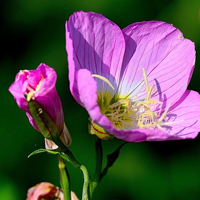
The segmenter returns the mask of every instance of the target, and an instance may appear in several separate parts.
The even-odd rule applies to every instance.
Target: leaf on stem
[[[39,149],[37,150],[36,150],[29,155],[28,158],[30,158],[32,156],[37,154],[46,152],[47,153],[55,155],[59,155],[65,160],[69,162],[71,162],[69,158],[68,159],[67,155],[62,152],[61,152],[54,150],[43,149]]]
[[[113,153],[107,155],[107,164],[103,171],[102,171],[100,180],[107,174],[108,170],[114,163],[118,157],[120,152],[120,149],[128,142],[126,142],[124,143],[117,148]]]
[[[37,150],[36,150],[29,155],[28,158],[30,158],[30,157],[39,153],[42,153],[47,152],[51,154],[55,154],[55,155],[60,153],[58,152],[57,152],[54,150],[43,149],[39,149]]]

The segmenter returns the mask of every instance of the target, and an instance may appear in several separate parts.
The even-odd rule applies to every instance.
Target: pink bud
[[[54,199],[64,200],[64,195],[62,191],[59,187],[57,187],[50,183],[46,182],[43,182],[36,185],[37,186],[32,187],[28,190],[27,199],[25,200],[42,200],[40,199],[50,200],[56,198]],[[71,200],[78,200],[78,199],[74,192],[72,190],[71,195]]]
[[[37,184],[37,185],[33,187],[28,190],[27,199],[25,200],[39,200],[43,199],[50,200],[54,198],[54,197],[58,197],[62,200],[64,200],[64,198],[63,194],[59,188],[50,183],[46,182],[41,182],[43,183]]]
[[[56,81],[57,76],[55,70],[51,68],[45,64],[40,64],[36,70],[23,70],[19,72],[16,76],[14,83],[10,86],[9,90],[14,97],[16,102],[21,109],[25,111],[32,126],[37,130],[41,132],[36,123],[31,115],[29,110],[28,103],[32,100],[39,104],[52,119],[58,129],[59,135],[63,143],[68,147],[71,143],[71,138],[67,129],[64,124],[64,117],[62,105],[60,98],[57,92],[55,87]],[[50,149],[58,147],[54,145],[48,145],[48,142],[45,142],[46,147]],[[53,143],[50,140],[49,143]]]

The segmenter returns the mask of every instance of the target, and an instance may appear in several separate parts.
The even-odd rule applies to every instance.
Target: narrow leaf
[[[114,163],[118,157],[120,152],[120,149],[128,142],[126,142],[124,143],[117,148],[113,153],[107,155],[107,164],[105,168],[104,169],[101,174],[101,178],[100,180],[107,174],[108,170]]]
[[[70,162],[70,160],[67,155],[62,152],[61,152],[54,150],[43,149],[39,149],[31,153],[28,157],[29,158],[34,155],[40,153],[45,153],[43,152],[49,153],[55,155],[59,155],[65,160],[69,162]]]
[[[61,153],[54,150],[43,149],[39,149],[37,150],[36,150],[29,155],[28,158],[29,158],[34,155],[40,153],[44,153],[45,152],[56,155],[56,154],[60,154]]]

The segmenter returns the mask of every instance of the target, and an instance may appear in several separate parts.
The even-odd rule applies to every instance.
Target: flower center
[[[98,97],[98,103],[100,107],[102,114],[106,115],[108,119],[112,122],[114,126],[118,129],[128,130],[141,128],[142,129],[152,129],[156,128],[163,129],[162,126],[166,126],[175,122],[167,122],[166,117],[169,107],[161,115],[163,102],[152,99],[151,98],[152,93],[154,85],[149,87],[147,75],[143,68],[143,75],[146,92],[146,96],[144,100],[138,100],[133,102],[132,100],[126,97],[117,97],[118,95],[114,95],[110,102],[106,102],[106,98],[103,94],[103,91],[99,92]],[[105,78],[98,75],[92,75],[95,77],[99,78],[104,81],[110,85],[114,88],[110,82],[106,78],[106,81],[104,80]]]
[[[114,126],[118,129],[122,129],[134,126],[134,112],[132,108],[132,103],[130,99],[122,99],[108,106],[106,111],[105,114],[108,118],[109,120],[113,122]]]

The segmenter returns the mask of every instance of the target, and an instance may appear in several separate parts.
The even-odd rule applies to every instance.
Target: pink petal
[[[171,117],[169,121],[173,122],[177,122],[175,123],[170,125],[165,128],[166,127],[162,127],[167,131],[165,132],[159,129],[153,129],[155,130],[148,129],[145,131],[147,136],[146,140],[149,141],[173,140],[190,139],[192,139],[196,137],[200,131],[200,95],[196,92],[187,90],[182,97],[174,106],[170,108],[170,110],[167,115],[167,117]]]
[[[169,113],[169,117],[171,114],[171,120],[169,121],[179,121],[181,122],[170,125],[172,128],[169,132],[170,135],[174,135],[181,138],[186,139],[191,138],[195,138],[200,131],[200,96],[198,92],[192,91],[187,90],[179,101],[174,105]]]
[[[15,80],[11,86],[9,87],[9,91],[13,96],[17,104],[20,108],[26,112],[28,112],[28,109],[27,102],[24,96],[24,90],[23,88],[25,84],[26,77],[23,73],[23,71],[21,71],[16,75]]]
[[[90,70],[92,74],[96,74],[104,76],[106,78],[116,87],[119,79],[122,61],[125,48],[125,43],[123,35],[119,27],[115,24],[100,14],[90,12],[86,13],[81,11],[73,14],[70,18],[66,23],[66,47],[68,55],[69,71],[70,89],[73,95],[77,101],[81,104],[78,93],[77,86],[76,87],[77,82],[75,74],[77,70],[82,69],[86,69]],[[111,89],[107,84],[103,87],[106,91]],[[100,80],[98,84],[103,84]]]
[[[46,93],[47,93],[53,89],[55,88],[56,81],[57,77],[55,70],[52,68],[51,68],[45,64],[43,63],[41,63],[37,69],[33,71],[39,71],[41,75],[42,74],[44,78],[41,85],[40,90],[34,95],[37,96],[46,95]]]
[[[177,29],[171,25],[164,22],[154,21],[137,23],[127,26],[123,31],[126,43],[126,49],[123,63],[122,72],[123,72],[121,90],[126,94],[134,90],[139,82],[143,86],[138,88],[142,90],[138,93],[138,97],[144,96],[144,84],[142,84],[143,78],[142,73],[142,67],[146,70],[150,85],[155,84],[153,98],[162,101],[168,100],[172,104],[176,102],[182,95],[185,91],[190,80],[194,65],[195,55],[194,44],[190,40],[184,39],[182,33]]]

